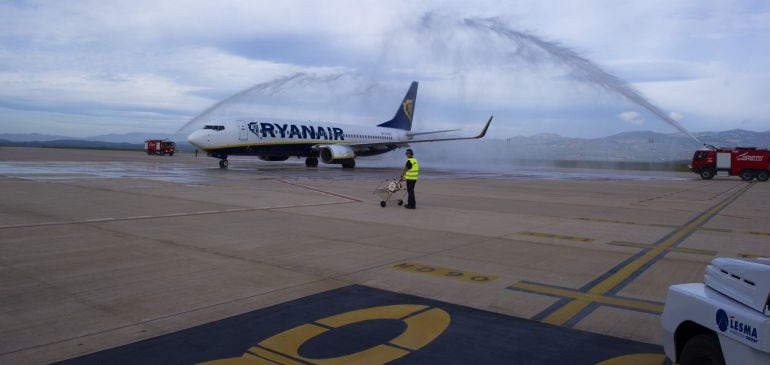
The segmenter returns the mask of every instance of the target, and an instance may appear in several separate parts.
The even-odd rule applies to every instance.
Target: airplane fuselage
[[[372,143],[382,144],[377,148],[360,149],[355,155],[368,156],[385,153],[395,149],[397,145],[387,146],[388,142],[407,142],[406,131],[383,127],[372,127],[316,122],[295,122],[280,120],[256,119],[254,120],[233,120],[211,123],[192,133],[188,138],[191,143],[214,157],[223,158],[228,155],[254,155],[268,157],[315,157],[319,154],[317,145],[350,145]]]

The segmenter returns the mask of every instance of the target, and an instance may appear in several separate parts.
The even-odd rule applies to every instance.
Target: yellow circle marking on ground
[[[422,305],[405,305],[384,306],[361,309],[327,317],[311,323],[301,325],[275,335],[261,342],[241,357],[218,360],[202,363],[206,365],[252,365],[273,363],[286,364],[299,363],[295,359],[315,364],[384,364],[402,357],[429,344],[444,332],[450,323],[450,315],[440,308],[432,308]],[[335,328],[371,320],[380,320],[383,319],[402,320],[407,326],[405,331],[387,343],[381,344],[359,352],[332,358],[315,359],[301,356],[298,351],[304,343],[328,331],[328,327]]]

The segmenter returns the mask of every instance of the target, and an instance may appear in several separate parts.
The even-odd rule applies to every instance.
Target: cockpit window
[[[708,156],[708,152],[706,151],[696,151],[694,156],[694,160],[696,161],[700,161],[704,159]]]
[[[209,129],[217,131],[221,131],[225,129],[226,128],[222,125],[206,125],[202,128],[205,129]]]

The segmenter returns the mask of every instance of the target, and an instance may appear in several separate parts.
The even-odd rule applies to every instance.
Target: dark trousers
[[[417,180],[406,180],[406,183],[408,195],[407,206],[415,207],[416,202],[415,201],[415,195],[414,190]]]

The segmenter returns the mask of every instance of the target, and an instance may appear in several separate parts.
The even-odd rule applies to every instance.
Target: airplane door
[[[239,140],[242,141],[247,141],[248,139],[248,127],[246,122],[241,120],[238,121],[239,129]]]

